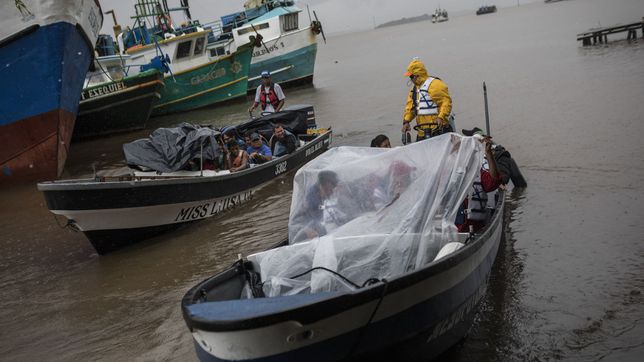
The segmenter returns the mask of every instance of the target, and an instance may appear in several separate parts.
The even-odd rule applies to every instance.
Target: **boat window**
[[[196,40],[195,44],[194,55],[199,55],[203,53],[205,41],[205,38],[200,38]]]
[[[226,53],[224,48],[223,46],[221,47],[211,48],[210,51],[210,57],[214,57],[224,55]]]
[[[283,31],[288,31],[297,30],[298,28],[298,14],[296,13],[290,13],[292,14],[287,14],[283,16],[282,17],[282,23]]]
[[[190,41],[183,42],[179,44],[177,48],[176,59],[179,59],[184,58],[190,56],[191,52],[190,53],[191,49],[192,40],[188,40]]]
[[[238,35],[241,35],[239,36],[249,33],[254,32],[253,27],[254,26],[254,29],[257,30],[265,29],[269,28],[269,24],[267,23],[262,23],[238,30]]]

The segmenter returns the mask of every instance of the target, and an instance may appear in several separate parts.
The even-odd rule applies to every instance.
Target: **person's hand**
[[[252,114],[253,110],[254,112],[255,107],[253,106],[251,106],[248,110],[248,112]]]
[[[402,129],[402,133],[409,132],[411,129],[409,122],[404,122],[403,125]]]
[[[258,155],[258,153],[256,152],[252,152],[250,155],[251,158],[256,158]]]

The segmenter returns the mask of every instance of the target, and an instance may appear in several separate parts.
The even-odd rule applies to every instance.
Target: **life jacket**
[[[276,93],[275,92],[273,83],[271,83],[269,88],[269,92],[267,93],[263,85],[260,85],[261,89],[260,96],[260,101],[262,110],[265,110],[269,101],[272,106],[276,110],[279,103],[279,100]]]
[[[484,191],[483,186],[479,177],[473,184],[472,189],[468,198],[468,202],[467,219],[474,221],[486,221],[487,215],[488,194]],[[489,166],[486,159],[484,157],[482,165],[482,169],[489,171]]]
[[[412,98],[413,106],[415,110],[417,115],[434,115],[438,114],[438,110],[437,106],[433,101],[428,91],[430,85],[433,80],[438,79],[433,77],[429,77],[420,87],[414,86],[411,91],[412,93]]]

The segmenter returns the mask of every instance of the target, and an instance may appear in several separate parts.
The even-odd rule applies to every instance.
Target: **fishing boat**
[[[131,75],[136,75],[138,65],[153,64],[161,58],[168,59],[170,73],[165,75],[164,88],[160,90],[161,98],[153,107],[153,116],[190,110],[245,97],[253,45],[246,42],[215,57],[210,56],[206,49],[207,41],[210,31],[202,27],[198,20],[191,20],[188,6],[169,8],[166,1],[150,0],[137,0],[135,7],[134,25],[130,30],[126,30],[117,37],[117,43],[122,55],[129,55],[128,63],[131,67]],[[183,12],[186,20],[182,25],[175,26],[171,13]]]
[[[182,301],[183,317],[192,335],[198,358],[203,361],[301,361],[377,360],[406,361],[427,360],[441,353],[464,337],[470,327],[486,289],[488,278],[498,250],[502,231],[503,194],[499,193],[483,228],[470,233],[459,233],[454,222],[460,205],[480,170],[483,149],[479,140],[451,133],[395,149],[336,147],[307,164],[296,173],[289,222],[289,238],[273,248],[241,258],[229,268],[199,283],[187,292]]]
[[[133,167],[118,174],[98,174],[91,178],[43,182],[38,184],[38,189],[43,192],[48,207],[52,213],[66,217],[70,226],[83,232],[99,254],[104,254],[191,222],[216,216],[250,199],[258,188],[279,176],[294,170],[326,151],[331,143],[331,130],[323,130],[314,134],[308,130],[316,127],[313,106],[293,106],[282,111],[259,118],[238,126],[234,129],[241,134],[258,131],[270,139],[271,125],[277,123],[283,124],[297,136],[301,145],[294,152],[234,173],[227,170],[208,170],[203,167],[204,160],[215,160],[221,153],[217,141],[221,133],[217,130],[206,127],[183,126],[173,130],[160,129],[152,133],[162,142],[152,143],[146,139],[123,145],[128,163]],[[199,166],[195,171],[186,170],[186,166],[196,159]],[[175,146],[184,141],[180,148]]]
[[[62,171],[67,157],[84,78],[93,57],[93,48],[103,21],[103,16],[98,1],[61,0],[56,2],[41,0],[0,1],[0,74],[4,91],[0,101],[0,183],[18,181],[56,178]]]
[[[448,13],[445,9],[441,9],[440,7],[436,9],[434,14],[432,14],[432,20],[431,18],[432,23],[437,23],[444,22],[449,20]]]
[[[485,14],[494,13],[498,10],[497,9],[495,5],[483,5],[477,10],[476,15],[481,15]]]
[[[224,16],[219,20],[208,25],[213,31],[213,36],[208,45],[208,49],[210,57],[216,57],[225,52],[225,47],[231,44],[233,49],[238,46],[258,39],[261,45],[254,50],[248,80],[248,91],[254,91],[261,83],[260,73],[265,70],[270,71],[272,80],[284,86],[312,83],[317,50],[317,35],[324,35],[321,22],[317,18],[317,13],[313,12],[315,20],[310,19],[306,20],[301,9],[295,6],[293,1],[264,1],[250,0],[245,3],[245,10]]]
[[[90,71],[86,77],[85,86],[81,94],[80,104],[72,139],[75,141],[83,139],[130,131],[144,128],[152,110],[153,105],[160,99],[162,90],[164,86],[163,77],[163,69],[152,68],[131,76],[127,75],[128,68],[123,57],[114,55],[103,55],[94,63],[94,71]]]

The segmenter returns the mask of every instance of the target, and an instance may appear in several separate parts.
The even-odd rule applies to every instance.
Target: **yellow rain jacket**
[[[406,76],[415,75],[418,77],[414,80],[414,85],[408,94],[406,105],[403,117],[403,122],[410,122],[415,118],[418,125],[427,124],[435,124],[440,123],[444,126],[449,124],[449,117],[452,107],[452,102],[448,92],[448,88],[446,84],[438,78],[431,82],[428,91],[432,101],[436,104],[438,113],[434,115],[417,115],[417,110],[414,104],[419,105],[418,98],[414,103],[413,96],[419,97],[418,88],[430,77],[423,63],[419,59],[415,59],[408,65]],[[424,137],[424,132],[419,130],[418,137]],[[432,130],[438,126],[431,126]]]

